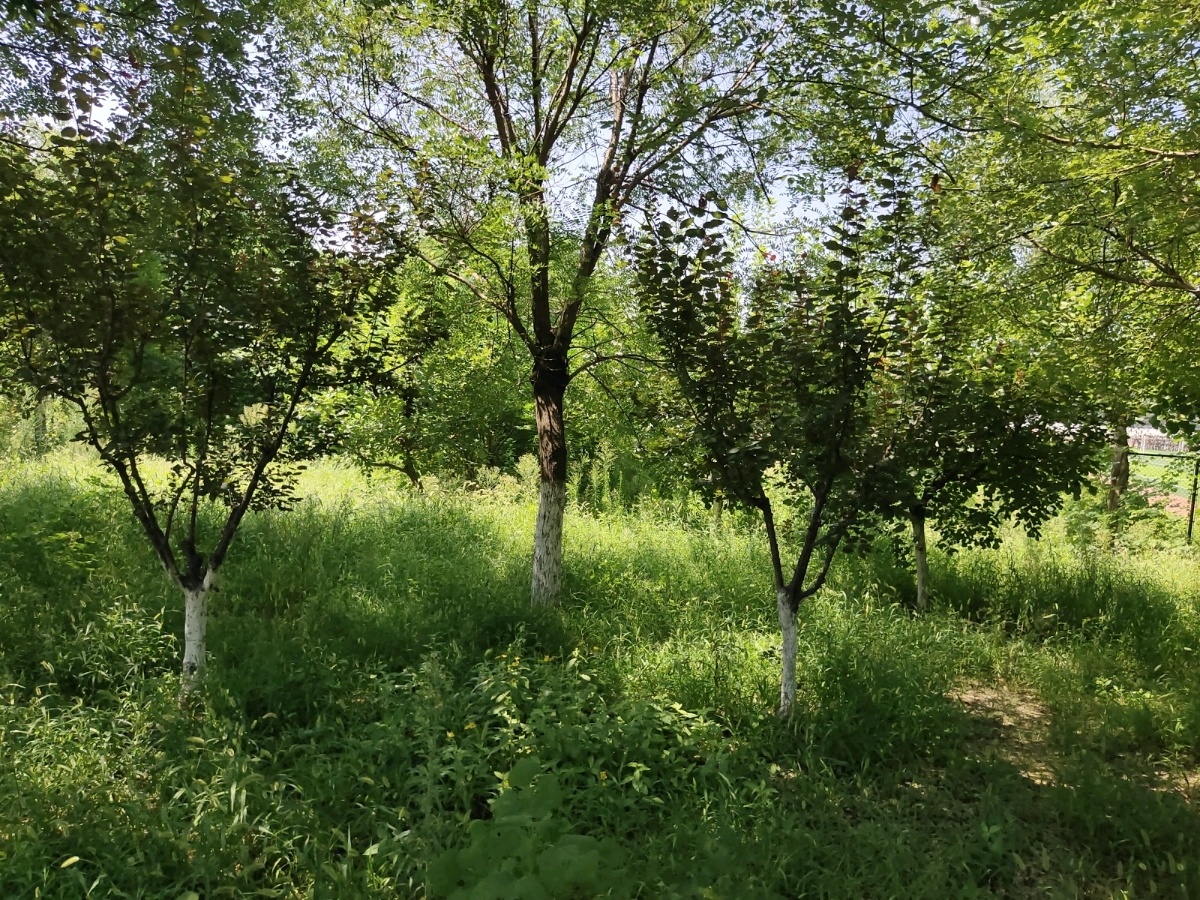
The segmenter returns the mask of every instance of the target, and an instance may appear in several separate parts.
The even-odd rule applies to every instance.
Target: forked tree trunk
[[[209,569],[200,585],[184,590],[185,600],[184,653],[181,686],[181,693],[188,694],[194,691],[202,682],[206,663],[207,602],[209,593],[215,580],[216,572]]]
[[[916,576],[916,587],[917,591],[916,604],[917,610],[924,611],[928,604],[928,589],[929,575],[926,536],[926,517],[923,509],[914,509],[910,513],[913,541]]]
[[[563,404],[567,382],[566,358],[535,361],[532,377],[537,431],[540,478],[538,511],[535,529],[532,571],[531,599],[534,606],[551,605],[557,602],[561,590],[562,576],[562,544],[563,522],[566,502],[567,452],[564,427]]]
[[[798,643],[797,616],[797,605],[793,600],[792,593],[784,588],[777,591],[777,607],[782,637],[782,666],[780,696],[778,714],[780,718],[786,718],[790,715],[796,701],[796,670]]]
[[[1113,461],[1109,480],[1110,486],[1107,504],[1107,511],[1116,512],[1119,507],[1121,498],[1128,487],[1130,473],[1129,462],[1129,440],[1127,428],[1124,424],[1114,426],[1113,441]]]

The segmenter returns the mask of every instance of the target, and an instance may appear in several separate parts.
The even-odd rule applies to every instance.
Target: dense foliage
[[[1132,444],[1147,423],[1194,443],[1200,416],[1200,261],[1196,5],[1026,0],[971,4],[750,0],[286,0],[9,3],[0,30],[0,698],[0,893],[24,896],[320,896],[535,897],[1195,893],[1196,627],[1192,525],[1200,463],[1189,449],[1152,460]]]

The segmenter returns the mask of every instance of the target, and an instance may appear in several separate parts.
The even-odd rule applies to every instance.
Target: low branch
[[[667,361],[634,353],[620,353],[618,354],[597,354],[587,361],[570,372],[568,380],[572,380],[577,376],[586,372],[590,369],[607,362],[627,362],[631,361],[642,362],[657,368],[667,368]]]

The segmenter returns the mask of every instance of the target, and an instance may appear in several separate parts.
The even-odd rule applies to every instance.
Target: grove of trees
[[[918,610],[928,606],[928,527],[949,548],[990,543],[1014,520],[1032,534],[1108,465],[1105,446],[1116,443],[1111,491],[1121,493],[1126,428],[1147,417],[1186,437],[1200,419],[1200,95],[1196,7],[1033,0],[969,4],[748,0],[435,0],[334,3],[173,0],[60,3],[8,4],[0,44],[0,392],[16,407],[61,403],[120,487],[166,574],[186,598],[183,688],[197,687],[204,667],[206,604],[247,512],[290,503],[303,460],[338,452],[369,468],[395,468],[419,491],[429,475],[470,480],[535,459],[539,487],[530,561],[532,604],[567,603],[563,532],[569,485],[600,480],[593,497],[699,491],[714,506],[735,501],[764,522],[783,646],[779,713],[795,705],[799,604],[822,589],[839,553],[891,537],[911,548]],[[782,505],[796,527],[777,527]]]

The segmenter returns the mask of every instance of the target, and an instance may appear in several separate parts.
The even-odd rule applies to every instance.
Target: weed
[[[909,610],[905,566],[884,548],[840,561],[831,587],[802,608],[799,706],[788,722],[776,720],[778,642],[763,541],[735,514],[716,527],[695,501],[645,499],[628,512],[601,494],[606,461],[567,522],[566,598],[557,610],[528,610],[527,554],[534,513],[530,493],[513,479],[484,477],[467,491],[436,486],[423,497],[330,463],[305,475],[310,499],[292,512],[252,514],[213,601],[207,690],[181,707],[175,665],[182,613],[113,489],[78,450],[7,468],[0,480],[0,897],[371,896],[667,897],[1193,895],[1200,889],[1200,821],[1192,788],[1200,739],[1200,601],[1195,557],[1177,548],[1106,557],[1073,547],[1060,523],[1041,544],[1012,533],[1001,549],[933,556],[933,607],[919,618]],[[1039,713],[1016,725],[965,696],[1029,698]]]

